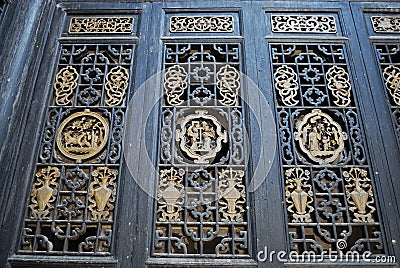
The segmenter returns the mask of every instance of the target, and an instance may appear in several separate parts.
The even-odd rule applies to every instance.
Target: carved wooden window
[[[390,104],[393,121],[397,134],[399,141],[400,139],[400,91],[399,87],[400,79],[400,45],[395,43],[389,44],[375,44],[375,48],[380,65],[382,77],[387,98]]]
[[[164,45],[164,79],[163,83],[164,97],[162,101],[161,134],[158,165],[159,173],[153,249],[153,256],[160,257],[219,257],[249,257],[248,244],[247,183],[244,168],[244,155],[243,116],[241,94],[241,45],[237,43],[169,43]]]
[[[62,45],[55,76],[53,80],[52,93],[42,139],[27,210],[25,215],[24,226],[19,248],[21,254],[54,254],[109,255],[113,254],[113,240],[115,225],[118,187],[120,180],[122,152],[122,138],[126,107],[131,82],[134,45],[113,43],[101,45],[74,43],[70,43]]]
[[[307,251],[315,252],[317,255],[329,250],[340,252],[356,251],[361,253],[367,251],[377,254],[386,253],[381,223],[378,212],[374,180],[375,176],[371,169],[363,132],[361,126],[359,109],[355,97],[345,46],[340,44],[313,44],[290,43],[286,44],[270,44],[276,103],[276,117],[278,128],[286,204],[289,251],[300,253]]]

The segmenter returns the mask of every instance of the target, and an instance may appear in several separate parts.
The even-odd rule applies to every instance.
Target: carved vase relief
[[[58,168],[54,167],[47,167],[39,170],[36,174],[36,182],[32,185],[31,200],[31,205],[28,206],[31,210],[31,218],[36,219],[49,219],[50,212],[55,206],[51,204],[55,201],[58,188],[58,180],[60,176],[60,172]]]
[[[310,213],[314,211],[312,204],[313,198],[312,188],[310,184],[310,173],[308,170],[304,170],[300,168],[292,168],[285,171],[285,188],[286,200],[288,204],[287,210],[292,214],[293,218],[292,222],[312,222]]]
[[[94,180],[89,187],[89,202],[91,203],[88,207],[91,212],[92,216],[92,220],[111,220],[113,216],[109,214],[114,208],[114,204],[116,196],[116,178],[118,174],[118,170],[112,170],[107,167],[100,167],[91,172]]]
[[[318,109],[314,109],[312,112],[304,116],[297,126],[298,132],[295,133],[295,140],[297,140],[302,151],[307,154],[310,159],[319,163],[332,163],[337,159],[344,148],[344,141],[347,140],[347,133],[342,131],[341,126],[336,122],[327,114]]]
[[[343,175],[347,183],[345,187],[348,200],[349,204],[352,205],[349,209],[353,212],[354,217],[353,222],[374,222],[373,215],[374,211],[376,210],[374,206],[374,201],[372,188],[371,181],[368,177],[368,173],[367,170],[359,168],[351,168],[350,171],[345,171]]]
[[[87,110],[83,112],[77,112],[66,118],[60,125],[57,136],[57,145],[62,154],[69,158],[76,160],[78,162],[91,157],[99,153],[103,149],[106,144],[108,139],[109,125],[107,120],[98,114]]]

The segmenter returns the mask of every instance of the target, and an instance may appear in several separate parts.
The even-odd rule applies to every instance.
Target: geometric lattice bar
[[[121,171],[122,147],[122,140],[126,106],[128,100],[132,69],[134,45],[106,45],[66,44],[61,46],[61,51],[52,89],[52,97],[43,131],[30,197],[26,211],[19,253],[29,254],[96,255],[112,255],[113,235],[115,228],[115,210]]]
[[[345,46],[337,44],[320,44],[287,43],[283,44],[270,44],[272,60],[276,103],[276,115],[279,137],[279,151],[282,162],[282,170],[286,200],[287,225],[289,238],[290,251],[300,253],[307,251],[320,255],[329,250],[345,252],[354,251],[361,253],[369,251],[376,255],[385,253],[383,233],[377,209],[377,199],[374,187],[374,175],[370,166],[358,106],[354,99],[354,91],[345,52]]]
[[[156,210],[155,234],[153,250],[153,257],[249,257],[248,246],[247,182],[244,170],[245,152],[243,131],[243,114],[240,96],[241,92],[240,70],[241,66],[241,44],[213,43],[177,43],[175,44],[165,44],[164,63],[164,95],[162,104],[160,145],[159,150],[159,175]]]
[[[337,33],[335,17],[331,16],[303,15],[271,15],[272,32],[281,33],[286,33],[284,32],[293,33]]]
[[[68,33],[73,34],[86,34],[91,33],[114,34],[119,34],[123,33],[128,34],[132,33],[134,20],[133,17],[87,17],[89,18],[73,17],[70,22]]]

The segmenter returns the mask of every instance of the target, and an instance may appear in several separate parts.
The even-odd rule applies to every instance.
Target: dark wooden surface
[[[162,69],[161,22],[164,18],[164,9],[173,10],[191,9],[214,10],[220,9],[235,11],[240,10],[241,28],[245,52],[244,64],[246,73],[259,87],[269,102],[273,106],[272,84],[267,41],[274,39],[268,33],[264,11],[270,9],[292,11],[336,12],[340,18],[344,38],[340,40],[349,46],[351,54],[350,65],[357,77],[356,94],[360,107],[374,172],[378,172],[380,180],[376,182],[379,203],[389,247],[389,253],[400,259],[399,191],[400,187],[400,154],[388,107],[384,97],[378,69],[370,43],[363,16],[365,9],[376,12],[400,12],[400,5],[397,1],[368,3],[360,1],[193,1],[160,2],[122,1],[81,1],[19,0],[11,2],[4,12],[0,27],[0,175],[0,267],[52,267],[144,267],[147,260],[149,266],[174,266],[173,260],[157,265],[149,259],[152,235],[153,200],[136,184],[127,170],[123,172],[118,211],[118,222],[115,227],[116,257],[110,258],[19,256],[15,255],[24,211],[29,194],[42,129],[59,46],[57,39],[61,34],[66,15],[70,12],[86,10],[101,11],[132,9],[140,10],[139,39],[137,46],[134,85],[134,91],[147,79]],[[271,170],[262,186],[250,196],[251,202],[249,211],[252,217],[252,256],[266,247],[275,250],[287,250],[286,220],[282,205],[284,201],[278,155],[277,153]],[[148,124],[150,142],[155,156],[157,140],[153,134],[157,129],[157,119]],[[282,263],[276,262],[272,264],[260,263],[259,267],[283,267]],[[198,266],[198,263],[180,259],[180,265]],[[146,170],[136,170],[141,176],[146,176]],[[257,135],[253,135],[252,143],[257,144]],[[315,38],[322,41],[330,38],[320,36]],[[181,40],[192,40],[189,35]],[[144,98],[143,105],[150,105]],[[206,264],[213,265],[212,259]],[[250,131],[255,129],[250,125]],[[398,242],[392,243],[392,238]]]

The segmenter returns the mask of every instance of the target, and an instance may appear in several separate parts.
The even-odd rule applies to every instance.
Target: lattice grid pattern
[[[276,102],[276,111],[285,195],[286,199],[287,225],[289,235],[290,251],[299,253],[310,251],[318,255],[329,250],[340,252],[356,251],[361,253],[368,250],[374,254],[383,254],[385,250],[381,224],[377,212],[372,171],[369,162],[357,104],[354,100],[354,90],[352,86],[350,72],[346,59],[345,46],[336,44],[274,44],[270,44]]]

